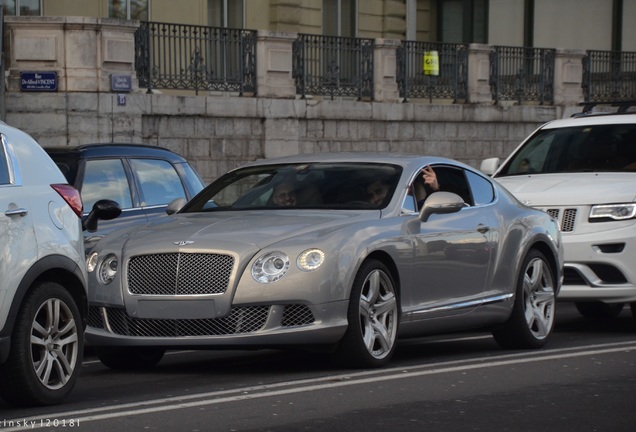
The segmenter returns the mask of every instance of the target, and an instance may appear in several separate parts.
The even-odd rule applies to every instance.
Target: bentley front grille
[[[180,295],[203,294],[223,294],[227,289],[234,264],[234,259],[231,255],[215,254],[187,253],[167,253],[159,254],[143,255],[132,257],[128,263],[128,289],[130,293],[144,295]]]
[[[264,328],[270,313],[272,306],[266,305],[262,306],[249,306],[232,308],[229,315],[225,317],[212,319],[140,319],[127,316],[125,309],[90,307],[88,325],[92,327],[105,329],[119,335],[137,337],[178,337],[215,336],[245,334],[257,332]],[[286,327],[293,327],[312,324],[315,320],[311,311],[306,305],[284,305],[281,326]]]

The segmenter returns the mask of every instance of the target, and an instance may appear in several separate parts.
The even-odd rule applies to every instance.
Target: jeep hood
[[[519,200],[528,205],[535,206],[574,206],[632,202],[636,201],[636,173],[617,173],[591,172],[589,173],[536,174],[518,176],[494,177],[497,181],[513,194]]]

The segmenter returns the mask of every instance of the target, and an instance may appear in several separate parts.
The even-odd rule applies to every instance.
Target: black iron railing
[[[553,103],[554,97],[554,89],[555,49],[495,46],[490,58],[490,84],[493,95],[494,101],[514,100],[520,103],[524,101],[537,101],[541,103]]]
[[[466,45],[427,42],[403,41],[401,45],[397,50],[397,80],[400,96],[406,101],[410,98],[447,99],[451,99],[455,101],[468,99],[468,51]],[[438,74],[434,75],[425,72],[425,59],[430,57],[433,52],[438,60]]]
[[[256,93],[256,31],[248,30],[151,22],[142,22],[135,34],[135,66],[140,87],[151,89],[157,88],[202,91],[218,91],[237,92],[241,95],[246,92]]]
[[[583,86],[584,98],[586,102],[612,102],[636,100],[636,52],[605,51],[589,50],[583,60]]]
[[[373,63],[374,39],[369,39],[300,34],[293,44],[293,75],[296,85],[297,93],[304,97],[308,95],[345,96],[353,96],[359,99],[366,98],[373,98]]]

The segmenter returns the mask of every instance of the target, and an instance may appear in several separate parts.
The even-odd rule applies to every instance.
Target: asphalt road
[[[591,320],[580,317],[571,304],[560,304],[556,331],[550,345],[539,351],[508,351],[500,349],[488,334],[467,334],[402,341],[390,366],[380,370],[346,370],[335,368],[324,356],[300,352],[266,351],[187,351],[169,353],[156,368],[139,373],[108,370],[90,355],[86,358],[78,384],[64,405],[44,408],[16,409],[0,403],[0,432],[32,430],[81,431],[276,431],[463,431],[593,431],[636,432],[636,323],[628,309],[613,320]]]

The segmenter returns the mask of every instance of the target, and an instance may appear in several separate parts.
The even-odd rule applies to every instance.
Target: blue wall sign
[[[57,72],[20,72],[20,87],[22,91],[56,92],[58,88]]]
[[[116,92],[130,92],[132,89],[132,79],[131,75],[111,74],[111,91]]]

